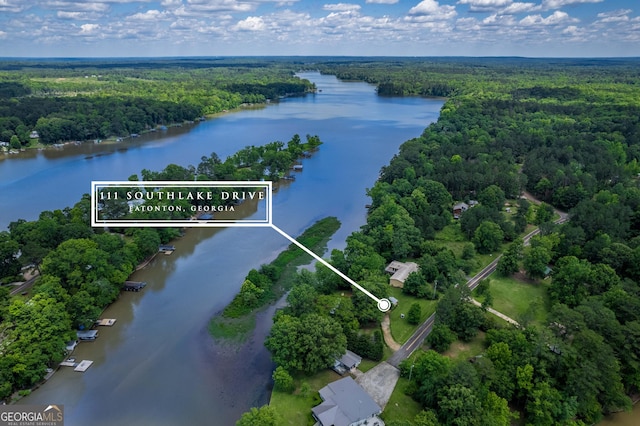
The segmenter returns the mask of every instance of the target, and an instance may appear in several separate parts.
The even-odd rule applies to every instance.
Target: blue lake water
[[[290,243],[271,228],[229,228],[225,229],[191,229],[175,243],[176,253],[160,257],[132,278],[150,283],[141,293],[126,293],[104,313],[104,318],[117,318],[115,326],[102,328],[96,342],[80,344],[74,353],[77,359],[93,359],[94,363],[84,374],[61,368],[49,381],[20,403],[64,404],[66,425],[233,425],[244,410],[267,402],[272,364],[260,338],[236,355],[215,344],[205,331],[209,319],[233,298],[248,271],[270,261]],[[222,159],[246,146],[289,140],[293,134],[317,134],[324,143],[313,157],[303,160],[304,169],[293,183],[280,189],[273,197],[273,223],[294,237],[322,217],[337,216],[343,225],[330,242],[329,249],[344,247],[345,238],[365,223],[366,189],[373,185],[382,166],[388,163],[402,142],[420,135],[424,128],[437,119],[443,100],[416,98],[378,98],[374,87],[364,83],[342,82],[331,76],[305,72],[301,76],[315,82],[321,92],[303,97],[290,98],[266,107],[229,113],[188,128],[170,129],[166,135],[155,134],[117,145],[86,144],[63,149],[24,153],[0,161],[0,228],[19,218],[35,219],[40,211],[72,206],[89,189],[91,180],[123,180],[142,169],[160,170],[168,164],[197,165],[201,156],[216,152]],[[264,334],[270,326],[270,319],[257,324]]]

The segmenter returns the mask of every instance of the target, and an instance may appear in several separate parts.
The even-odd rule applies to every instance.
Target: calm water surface
[[[176,244],[174,255],[157,257],[153,263],[132,277],[150,283],[141,293],[124,293],[103,315],[118,320],[113,327],[101,328],[98,341],[80,344],[73,356],[95,362],[84,374],[62,367],[47,383],[20,403],[65,404],[66,425],[233,425],[244,410],[267,402],[272,364],[260,337],[239,354],[215,345],[205,331],[208,320],[232,299],[249,269],[271,261],[289,243],[275,231],[267,228],[231,228],[223,229],[191,229]],[[247,145],[259,145],[275,140],[288,141],[294,133],[319,135],[324,143],[314,157],[304,160],[304,170],[293,184],[279,190],[273,200],[273,223],[294,237],[321,217],[336,216],[343,223],[328,248],[344,248],[345,237],[365,223],[366,188],[373,186],[380,170],[396,152],[403,141],[418,136],[427,125],[436,119],[443,101],[412,98],[377,98],[374,87],[363,83],[343,83],[328,75],[302,74],[323,90],[316,95],[289,99],[266,108],[233,113],[201,123],[190,129],[171,129],[175,134],[117,145],[80,145],[67,150],[26,153],[23,157],[0,160],[0,225],[3,229],[11,220],[36,218],[39,212],[73,205],[90,187],[90,180],[123,180],[142,169],[158,170],[170,163],[197,165],[201,156],[216,152],[222,159]],[[258,329],[267,333],[271,320],[258,321]]]

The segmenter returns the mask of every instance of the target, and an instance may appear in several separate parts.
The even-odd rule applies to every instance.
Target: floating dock
[[[159,247],[159,252],[163,252],[165,254],[172,254],[175,250],[175,246],[171,245],[162,245],[160,246]]]
[[[116,320],[117,319],[100,319],[96,321],[95,320],[95,325],[100,326],[112,326],[115,324]]]
[[[146,286],[146,282],[138,281],[125,281],[123,288],[126,291],[134,291],[138,292],[139,291]]]
[[[81,372],[85,372],[93,363],[93,361],[89,360],[82,360],[74,369],[74,371]]]

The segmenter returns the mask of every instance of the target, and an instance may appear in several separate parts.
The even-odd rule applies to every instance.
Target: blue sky
[[[357,0],[327,1],[305,0],[172,0],[145,1],[110,0],[0,0],[0,56],[47,57],[276,55],[491,56],[574,57],[640,56],[640,0]]]

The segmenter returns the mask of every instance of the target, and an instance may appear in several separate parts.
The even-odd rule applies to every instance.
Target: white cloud
[[[18,0],[0,0],[0,12],[15,12],[13,13],[21,12],[28,8],[28,4],[25,4],[25,2]]]
[[[613,11],[598,13],[597,16],[599,18],[598,22],[602,23],[619,22],[625,22],[631,20],[627,15],[633,11],[630,9],[619,9]]]
[[[339,3],[337,4],[326,4],[323,6],[323,10],[332,11],[356,11],[361,9],[361,6],[356,4]]]
[[[96,31],[101,27],[97,24],[84,24],[80,26],[81,29],[80,33],[82,34],[91,35],[96,33]]]
[[[505,15],[493,14],[488,16],[482,20],[482,24],[489,26],[502,26],[500,27],[512,26],[517,23],[511,15]]]
[[[162,0],[160,4],[164,7],[177,7],[182,5],[182,0]]]
[[[56,14],[57,17],[62,19],[77,20],[96,20],[102,15],[98,13],[86,12],[62,11],[58,11]]]
[[[540,6],[534,3],[528,2],[515,2],[500,10],[500,13],[505,14],[516,14],[529,12],[540,9]]]
[[[578,4],[591,3],[599,3],[605,0],[544,0],[541,6],[544,10],[553,9],[558,9],[568,5]]]
[[[513,0],[459,0],[457,4],[464,4],[469,5],[469,7],[472,12],[481,11],[486,11],[495,10],[499,8],[505,7],[511,4]]]
[[[167,12],[161,12],[157,10],[149,10],[143,13],[137,13],[133,15],[127,17],[126,20],[145,21],[151,21],[153,22],[165,19],[168,17],[169,13]]]
[[[370,4],[394,4],[398,3],[399,0],[366,0],[365,3]]]
[[[454,6],[444,5],[446,6],[440,6],[438,2],[434,0],[424,0],[409,10],[409,14],[418,16],[429,17],[436,19],[449,19],[455,17],[457,13]]]
[[[239,22],[235,25],[235,29],[243,31],[262,31],[266,29],[266,26],[262,17],[257,17],[251,16]]]
[[[242,3],[235,0],[186,0],[190,11],[205,12],[217,12],[221,11],[230,12],[247,12],[255,10],[258,4],[252,3]]]
[[[556,11],[545,19],[540,15],[529,15],[524,18],[519,23],[524,26],[535,26],[533,25],[549,26],[556,25],[564,23],[573,22],[577,22],[578,20],[569,16],[566,12],[560,11]]]
[[[0,39],[5,38],[7,37],[7,33],[1,30],[0,31]]]
[[[109,5],[102,2],[87,2],[59,1],[46,1],[41,4],[42,7],[57,10],[85,11],[90,12],[105,12],[109,10]]]

